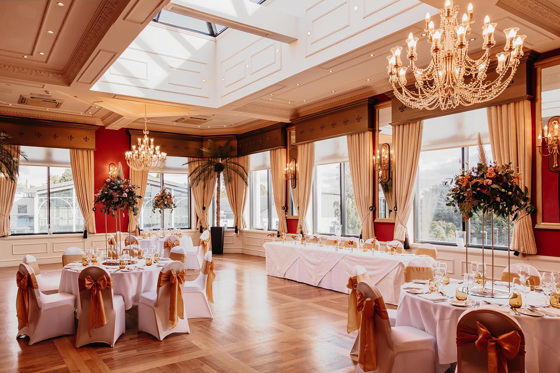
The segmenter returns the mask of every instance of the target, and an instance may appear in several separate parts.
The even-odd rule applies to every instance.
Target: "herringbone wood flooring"
[[[191,333],[172,335],[161,342],[149,335],[137,332],[137,308],[127,311],[127,330],[112,349],[103,345],[75,349],[75,336],[63,337],[28,346],[27,339],[16,340],[17,322],[15,307],[16,292],[15,281],[16,267],[0,268],[0,372],[137,372],[141,371],[168,372],[353,372],[356,368],[349,355],[356,334],[346,334],[347,296],[342,294],[286,280],[266,276],[264,258],[238,254],[215,256],[217,277],[214,283],[215,304],[213,304],[214,320],[189,320]],[[41,265],[42,274],[60,271],[60,265]],[[198,274],[191,270],[190,279]]]

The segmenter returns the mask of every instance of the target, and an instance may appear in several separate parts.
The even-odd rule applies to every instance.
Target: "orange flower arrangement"
[[[173,197],[169,191],[168,193],[164,187],[160,192],[160,193],[155,196],[152,207],[152,211],[155,212],[156,210],[160,210],[160,212],[166,209],[174,210],[173,209],[177,207],[174,203]]]

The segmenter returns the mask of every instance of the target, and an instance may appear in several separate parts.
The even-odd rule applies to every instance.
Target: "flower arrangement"
[[[154,213],[156,210],[160,210],[160,212],[167,209],[173,210],[176,206],[174,203],[173,197],[171,193],[167,191],[166,192],[166,188],[163,188],[155,197],[153,201],[152,210]]]
[[[122,177],[121,171],[115,178],[107,178],[95,197],[93,211],[97,210],[95,206],[99,206],[99,210],[104,214],[116,216],[119,210],[127,210],[135,215],[138,215],[138,200],[143,197],[136,193],[138,186],[131,184],[129,180]]]

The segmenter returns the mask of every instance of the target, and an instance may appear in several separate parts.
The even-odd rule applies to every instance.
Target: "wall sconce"
[[[296,188],[297,169],[297,165],[296,160],[292,158],[287,164],[287,166],[284,171],[285,178],[290,182],[290,185],[292,189]]]
[[[377,169],[379,182],[384,183],[388,183],[391,178],[391,153],[390,144],[386,143],[380,145],[380,149],[377,150],[377,156],[373,156],[374,164],[374,168]]]
[[[538,137],[537,147],[541,155],[545,157],[549,157],[548,167],[551,172],[560,172],[559,160],[560,146],[560,116],[556,116],[549,119],[548,123],[543,127],[542,132]]]
[[[109,177],[113,179],[116,178],[118,170],[117,171],[117,167],[114,163],[110,163],[108,169],[108,171]]]

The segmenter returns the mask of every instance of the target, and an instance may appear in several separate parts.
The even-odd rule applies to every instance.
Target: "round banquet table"
[[[113,281],[113,294],[120,295],[124,298],[125,309],[129,309],[133,306],[138,304],[140,293],[157,291],[157,281],[161,268],[166,264],[161,262],[150,266],[145,266],[145,260],[141,259],[137,264],[128,266],[122,270],[118,269],[118,266],[100,266],[107,270]],[[76,297],[77,303],[76,308],[80,309],[79,300],[78,278],[81,271],[85,268],[79,263],[70,263],[62,269],[59,291],[74,294]]]
[[[457,307],[452,305],[447,301],[434,301],[423,298],[418,295],[407,293],[406,289],[412,287],[422,287],[422,285],[408,283],[402,286],[401,297],[397,312],[396,326],[411,326],[424,331],[435,337],[437,346],[438,363],[442,365],[447,365],[457,361],[456,337],[456,328],[461,315],[472,307]],[[560,350],[558,346],[560,331],[560,310],[549,308],[544,309],[546,313],[546,317],[534,317],[523,315],[515,315],[508,305],[508,299],[497,299],[476,297],[472,296],[472,300],[478,302],[473,307],[490,308],[507,314],[515,319],[520,325],[525,335],[526,347],[526,371],[530,373],[560,372]],[[538,306],[543,305],[545,301],[544,293],[532,292],[527,295],[528,304]],[[458,283],[454,281],[452,283],[444,287],[444,292],[449,298],[454,297]],[[485,300],[492,303],[486,305]]]

